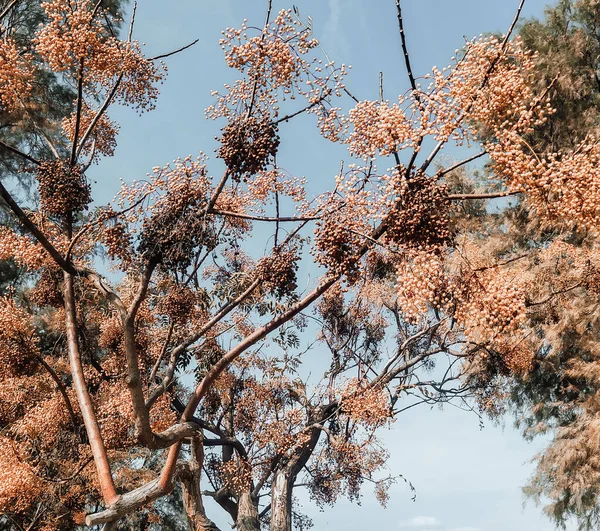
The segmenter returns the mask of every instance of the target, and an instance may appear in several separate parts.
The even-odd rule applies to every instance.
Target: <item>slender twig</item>
[[[35,355],[38,360],[50,375],[52,379],[55,383],[64,400],[65,404],[74,427],[77,427],[78,423],[77,416],[76,416],[71,403],[64,384],[53,369],[40,355]]]
[[[216,209],[213,209],[208,213],[225,216],[256,221],[271,222],[301,222],[318,220],[321,218],[316,216],[302,217],[287,216],[279,217],[272,217],[252,215]]]
[[[409,79],[410,85],[417,101],[419,101],[420,97],[417,92],[417,87],[415,79],[413,74],[410,57],[408,51],[405,33],[404,29],[402,13],[401,2],[400,0],[396,0],[397,16],[403,54],[407,73]]]
[[[81,122],[81,118],[83,103],[83,92],[84,70],[84,61],[83,58],[80,62],[79,71],[77,95],[78,93],[75,124],[72,146],[70,161],[71,166],[74,166],[77,160],[78,154],[78,149],[77,151],[79,133]]]
[[[516,195],[522,193],[522,191],[504,191],[502,192],[496,192],[476,194],[451,194],[447,196],[447,199],[452,200],[473,200],[490,199],[506,197]]]
[[[0,14],[0,21],[4,19],[5,17],[10,11],[19,1],[20,0],[13,0]]]
[[[444,169],[440,169],[436,174],[437,177],[441,177],[469,163],[482,157],[487,154],[487,151],[483,151],[457,163],[448,168]]]
[[[311,103],[302,109],[291,114],[285,116],[270,123],[270,125],[276,125],[280,123],[285,122],[309,110],[319,104],[327,98],[331,93],[331,89],[326,90],[317,100]]]
[[[71,274],[77,274],[76,270],[72,264],[66,260],[50,242],[37,226],[25,213],[0,181],[0,196],[7,204],[15,216],[21,223],[45,249],[59,266],[65,271]]]
[[[40,165],[40,162],[31,156],[22,152],[16,148],[13,147],[0,140],[0,146],[5,149],[37,165]]]
[[[171,52],[170,52],[149,58],[148,61],[153,61],[165,58],[174,55],[183,51],[189,48],[199,42],[199,39],[197,39],[192,42],[178,49]]]

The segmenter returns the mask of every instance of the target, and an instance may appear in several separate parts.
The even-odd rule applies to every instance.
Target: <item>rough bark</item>
[[[257,501],[250,492],[242,492],[238,498],[238,513],[236,523],[236,527],[237,531],[260,531],[260,528],[258,514],[258,506]]]
[[[183,467],[182,471],[178,474],[181,484],[183,496],[183,502],[187,517],[190,531],[220,531],[218,527],[207,517],[204,508],[200,486],[201,474],[204,457],[203,445],[200,437],[193,437],[191,444],[191,454],[190,461]]]
[[[291,531],[292,527],[292,490],[295,477],[292,477],[290,467],[286,467],[277,471],[274,476],[271,489],[271,514],[270,531]]]
[[[287,463],[275,471],[271,488],[271,516],[270,531],[292,531],[292,491],[298,475],[313,453],[319,441],[321,430],[318,426],[310,429],[310,438],[307,445],[303,446]],[[309,425],[321,423],[330,414],[335,405],[330,405],[313,409],[309,416]]]

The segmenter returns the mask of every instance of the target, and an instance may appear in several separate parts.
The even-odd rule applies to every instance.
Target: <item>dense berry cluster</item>
[[[267,169],[268,164],[273,162],[279,145],[279,137],[277,133],[277,128],[270,123],[266,116],[260,119],[253,117],[239,117],[232,120],[223,130],[220,147],[217,154],[222,158],[231,172],[238,178],[244,175],[251,175]]]
[[[42,269],[39,279],[29,293],[29,299],[35,304],[40,307],[47,306],[57,307],[62,307],[63,303],[62,290],[62,283],[63,275],[61,269],[54,267],[46,267]]]
[[[43,210],[47,215],[65,216],[85,210],[91,201],[91,189],[85,177],[78,167],[74,166],[63,160],[41,162],[37,168],[36,175],[39,185],[40,202]]]
[[[403,101],[390,105],[389,101],[384,102],[372,101],[360,101],[349,113],[349,122],[354,126],[348,140],[350,153],[356,156],[368,158],[373,157],[378,153],[383,156],[387,156],[391,154],[414,144],[415,129],[407,119],[402,107]]]
[[[112,260],[119,259],[125,269],[131,263],[132,259],[132,237],[124,223],[120,222],[116,222],[109,226],[104,228],[101,234],[100,239],[105,246],[108,255]]]
[[[102,23],[103,15],[108,18],[110,14],[101,8],[97,9],[96,3],[89,0],[53,0],[42,4],[49,22],[41,28],[37,35],[37,51],[53,71],[65,73],[78,81],[82,76],[89,91],[111,90],[115,87],[115,97],[124,104],[132,106],[139,110],[152,109],[159,92],[155,85],[163,79],[164,73],[142,56],[138,43],[119,41]]]
[[[398,187],[397,198],[394,209],[389,218],[389,227],[386,233],[386,239],[402,247],[411,248],[442,248],[451,242],[452,235],[450,228],[449,206],[446,187],[423,175],[417,175],[410,178],[401,178]]]
[[[0,41],[0,107],[3,112],[10,112],[22,106],[24,101],[26,101],[32,89],[33,75],[33,70],[31,67],[31,59],[30,55],[21,51],[10,37],[4,36]]]
[[[37,338],[34,334],[30,315],[17,305],[12,297],[0,297],[0,370],[2,374],[13,375],[19,375],[29,370],[36,356],[39,352],[39,347],[37,343]]]
[[[417,323],[425,315],[431,306],[439,308],[446,302],[449,295],[445,290],[446,284],[443,263],[443,257],[437,253],[418,250],[411,250],[406,253],[401,261],[397,264],[396,277],[396,284],[397,302],[403,313],[404,318],[409,322]]]
[[[297,287],[298,254],[296,249],[284,250],[276,249],[271,256],[264,257],[258,261],[256,268],[256,273],[264,282],[263,286],[268,291],[274,291],[278,297],[288,296],[294,293]]]

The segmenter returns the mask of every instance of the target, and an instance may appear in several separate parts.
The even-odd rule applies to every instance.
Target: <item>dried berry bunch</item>
[[[168,206],[144,221],[138,251],[151,257],[159,257],[162,264],[169,269],[183,270],[190,265],[194,255],[192,251],[196,248],[205,245],[208,249],[215,246],[213,229],[204,215],[206,204],[204,198],[199,198],[178,207],[174,205]]]
[[[63,216],[70,214],[84,211],[91,201],[91,189],[79,167],[74,166],[63,160],[41,162],[37,168],[36,175],[39,185],[40,200],[42,208],[48,215]]]
[[[131,263],[132,257],[132,239],[125,224],[121,222],[115,222],[113,225],[105,228],[102,233],[101,238],[102,243],[106,246],[108,256],[112,259],[119,259],[125,268]]]
[[[452,236],[449,226],[450,221],[448,211],[449,203],[447,199],[447,188],[424,175],[415,175],[407,179],[403,178],[399,184],[398,198],[395,209],[390,217],[390,223],[386,236],[389,241],[408,248],[427,248],[442,247],[450,243]]]
[[[218,151],[218,156],[223,159],[229,169],[238,179],[245,175],[251,175],[267,169],[268,164],[275,158],[279,144],[279,137],[277,133],[277,127],[271,123],[267,117],[259,118],[251,117],[236,117],[222,130],[221,145]]]
[[[256,270],[258,275],[263,281],[263,287],[268,291],[273,291],[278,297],[282,297],[290,295],[294,293],[297,287],[298,255],[296,249],[291,249],[287,251],[276,249],[271,256],[264,257],[258,261]]]
[[[185,323],[192,312],[196,303],[196,294],[188,287],[181,285],[170,285],[164,297],[162,297],[157,306],[157,311],[168,316],[173,321],[179,323]]]
[[[356,279],[359,268],[358,258],[363,239],[352,232],[332,214],[326,217],[318,223],[317,229],[315,232],[315,248],[320,252],[317,257],[318,262],[328,268],[332,275],[345,275],[350,284]]]
[[[42,269],[39,279],[29,293],[29,299],[35,304],[40,307],[49,306],[57,308],[62,307],[63,303],[62,290],[61,285],[63,277],[62,271],[57,267],[46,267]]]

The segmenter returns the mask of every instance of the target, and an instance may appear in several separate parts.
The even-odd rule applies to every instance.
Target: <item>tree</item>
[[[537,470],[525,491],[536,500],[547,502],[546,511],[558,525],[564,526],[571,517],[577,518],[581,529],[595,529],[600,525],[596,436],[598,387],[597,380],[597,295],[596,291],[597,251],[597,231],[592,227],[579,226],[575,230],[557,231],[555,227],[544,227],[532,222],[527,212],[528,206],[522,203],[502,213],[510,221],[507,233],[509,240],[523,249],[544,247],[543,259],[534,267],[549,279],[562,280],[550,288],[550,292],[539,299],[543,304],[530,305],[528,326],[540,339],[533,361],[532,370],[520,378],[495,378],[493,395],[504,400],[496,400],[496,405],[514,412],[525,436],[531,438],[541,434],[552,434],[552,440],[539,456]],[[548,86],[555,110],[554,117],[526,137],[525,141],[544,157],[552,157],[555,151],[576,146],[586,139],[596,139],[599,122],[598,109],[598,1],[560,1],[557,6],[547,9],[545,21],[529,20],[520,30],[525,45],[536,53],[535,81],[539,90]],[[560,296],[549,298],[550,294],[559,292]]]
[[[256,487],[271,487],[272,529],[290,529],[290,487],[311,456],[312,492],[327,503],[343,492],[355,497],[362,480],[378,469],[382,454],[369,447],[376,429],[387,421],[404,392],[463,392],[416,380],[410,368],[438,352],[463,361],[460,371],[484,401],[494,376],[527,373],[539,339],[527,329],[527,304],[545,308],[571,288],[547,268],[530,272],[541,259],[551,263],[561,248],[517,250],[502,238],[504,227],[496,214],[470,219],[470,202],[523,193],[533,222],[557,228],[597,227],[598,150],[593,142],[540,158],[523,140],[552,115],[547,88],[538,92],[531,82],[536,58],[516,39],[491,37],[472,40],[447,70],[433,69],[424,90],[413,75],[406,46],[400,2],[396,2],[402,50],[412,89],[396,101],[355,100],[345,112],[345,67],[309,59],[319,48],[309,29],[288,10],[272,16],[270,2],[264,28],[227,29],[221,42],[227,62],[241,77],[218,94],[207,115],[223,121],[218,156],[225,168],[220,179],[211,177],[206,156],[184,158],[154,170],[146,179],[120,189],[118,204],[91,210],[92,190],[84,174],[91,164],[114,153],[116,128],[105,112],[117,102],[142,112],[153,109],[164,72],[158,57],[146,59],[132,37],[133,17],[125,39],[112,32],[114,13],[88,0],[55,0],[43,4],[45,22],[35,35],[33,54],[9,37],[1,42],[0,106],[9,113],[36,96],[32,81],[47,72],[77,88],[70,117],[47,125],[59,132],[59,147],[45,155],[7,142],[5,148],[22,159],[21,173],[34,175],[40,202],[26,209],[1,182],[0,194],[25,231],[1,230],[0,255],[27,269],[34,287],[25,300],[6,294],[0,307],[0,414],[0,508],[21,527],[62,528],[84,523],[114,528],[122,517],[138,518],[140,528],[162,517],[144,506],[167,495],[179,482],[190,528],[215,529],[204,510],[200,481],[206,447],[223,446],[221,463],[209,470],[209,478],[228,491],[221,500],[241,530],[259,529]],[[301,113],[315,115],[321,136],[346,145],[355,163],[342,170],[329,190],[314,200],[306,200],[304,182],[278,167],[279,128]],[[293,360],[262,358],[270,333],[285,343],[311,304],[319,301],[333,362],[324,394],[311,402],[301,383],[289,379]],[[481,147],[490,156],[493,188],[472,192],[456,172],[474,156],[447,169],[434,167],[438,156],[449,142],[476,142],[482,128],[488,133]],[[386,301],[398,333],[407,335],[386,361],[375,341],[381,334],[361,313]],[[315,226],[310,256],[323,275],[305,294],[297,290],[304,229]],[[101,246],[123,275],[114,288],[102,275],[93,258]],[[268,250],[256,257],[257,223],[273,228]],[[195,387],[187,389],[177,372],[190,360],[198,367]],[[261,450],[251,457],[234,439],[240,433]],[[376,163],[391,157],[393,169],[379,172]],[[288,437],[280,437],[281,417],[289,423]],[[316,447],[323,431],[328,457]],[[395,298],[385,296],[395,275]],[[421,153],[432,138],[435,146],[426,156]],[[223,428],[211,419],[228,416]]]

